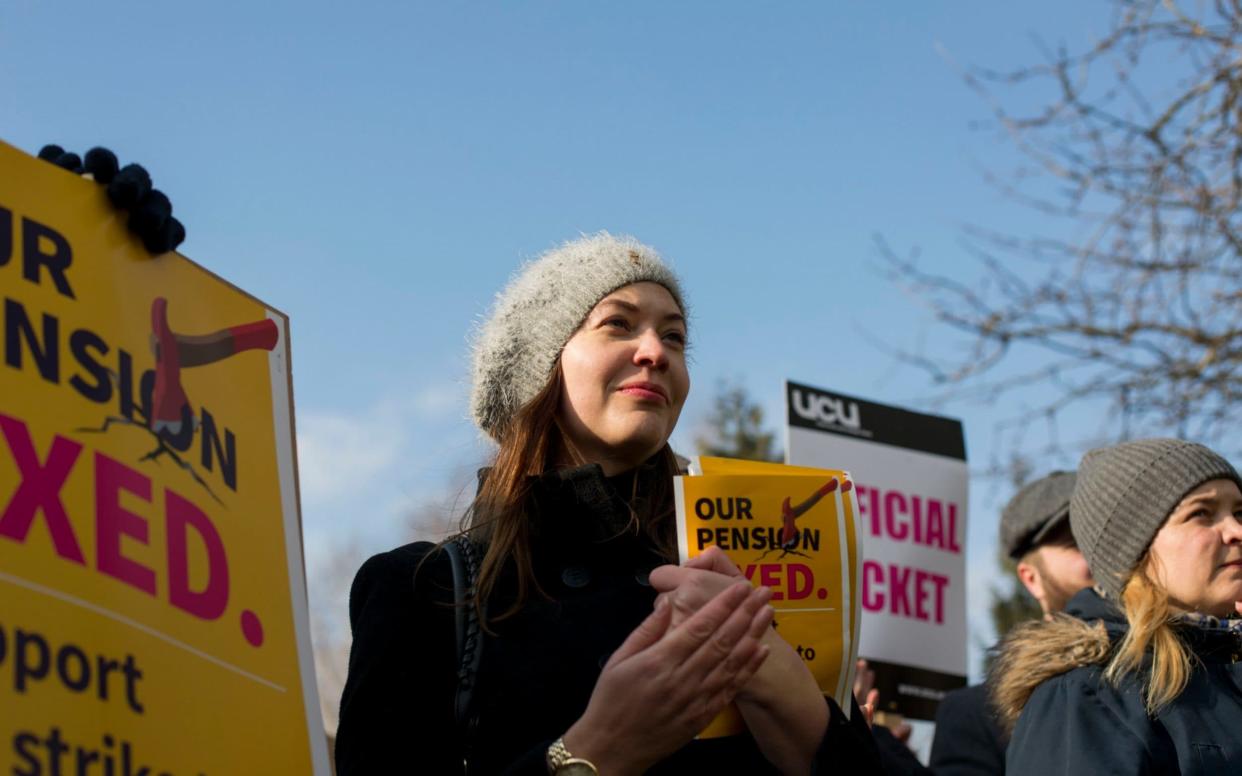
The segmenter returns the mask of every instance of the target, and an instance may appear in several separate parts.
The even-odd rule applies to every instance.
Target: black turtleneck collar
[[[590,551],[591,547],[639,537],[641,532],[632,515],[631,504],[648,496],[659,468],[653,458],[635,468],[610,477],[605,477],[601,466],[595,463],[557,469],[531,477],[530,519],[532,539],[537,552],[544,551]],[[480,487],[490,470],[482,468],[479,472]]]
[[[631,516],[630,502],[637,472],[632,470],[610,477],[604,477],[601,465],[590,464],[582,466],[557,470],[538,476],[532,484],[532,536],[535,542],[566,540],[594,544],[602,543],[627,533],[634,533]]]

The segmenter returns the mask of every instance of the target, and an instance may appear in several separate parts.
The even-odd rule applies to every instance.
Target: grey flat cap
[[[1056,471],[1021,488],[1003,509],[1000,528],[1000,535],[1003,548],[1010,558],[1017,560],[1044,541],[1046,537],[1065,523],[1069,516],[1070,502],[1076,480],[1075,472]]]

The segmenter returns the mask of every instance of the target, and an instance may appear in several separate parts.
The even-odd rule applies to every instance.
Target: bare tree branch
[[[1242,394],[1242,3],[1224,1],[1185,8],[1172,0],[1116,0],[1112,30],[1079,53],[1042,45],[1043,62],[1007,73],[972,67],[961,72],[967,84],[985,100],[996,124],[1025,161],[1017,171],[987,173],[988,182],[1046,219],[1042,234],[1014,235],[971,225],[963,229],[963,245],[980,269],[971,281],[927,271],[878,240],[879,253],[892,278],[924,301],[943,324],[962,335],[967,346],[945,361],[907,353],[901,357],[924,370],[947,389],[944,397],[991,401],[1038,384],[1044,398],[1017,422],[1054,417],[1073,406],[1104,400],[1116,422],[1115,437],[1143,430],[1190,434],[1242,450],[1226,433],[1239,419],[1238,399]],[[1052,96],[1041,103],[1030,103],[1029,89]]]

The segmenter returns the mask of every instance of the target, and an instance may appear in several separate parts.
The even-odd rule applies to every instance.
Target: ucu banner
[[[961,424],[956,420],[912,411],[820,389],[790,381],[786,385],[788,422],[790,426],[859,438],[869,441],[965,461],[966,453]]]
[[[817,423],[843,427],[857,432],[861,430],[858,403],[814,391],[792,388],[790,398],[792,410],[803,419]]]

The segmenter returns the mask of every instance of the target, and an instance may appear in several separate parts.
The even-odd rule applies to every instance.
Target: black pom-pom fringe
[[[47,144],[38,153],[39,158],[76,173],[90,173],[96,182],[106,186],[107,196],[114,206],[130,211],[129,229],[137,235],[151,254],[159,255],[175,249],[185,240],[186,232],[183,224],[171,215],[172,207],[170,200],[164,193],[154,189],[149,173],[140,165],[130,164],[120,168],[116,155],[106,148],[96,147],[89,150],[84,160],[75,153],[67,152],[59,145]]]
[[[118,172],[119,164],[116,155],[108,149],[100,147],[91,148],[86,154],[83,165],[85,172],[92,174],[95,181],[105,185],[111,183]]]
[[[52,161],[55,165],[76,174],[82,173],[82,161],[77,153],[67,152]]]
[[[131,216],[129,220],[129,228],[136,233],[144,237],[158,233],[165,222],[171,215],[172,210],[171,203],[166,195],[155,189],[151,189],[131,211]]]
[[[107,195],[114,205],[118,207],[128,209],[132,208],[142,200],[152,188],[152,182],[150,176],[144,168],[136,164],[129,164],[119,170],[107,188]]]
[[[174,217],[168,217],[156,231],[141,235],[144,245],[152,255],[159,255],[174,249],[185,240],[185,229],[179,220]]]

